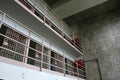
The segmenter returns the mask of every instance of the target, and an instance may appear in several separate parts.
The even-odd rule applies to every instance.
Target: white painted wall
[[[26,68],[21,67],[8,64],[1,62],[0,63],[0,79],[9,80],[78,80],[76,79],[68,78],[63,76],[55,75],[43,72],[31,70]],[[83,80],[85,79],[81,79],[79,80]]]

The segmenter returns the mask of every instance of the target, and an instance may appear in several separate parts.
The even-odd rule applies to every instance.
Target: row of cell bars
[[[70,59],[64,58],[64,57],[60,55],[48,48],[44,46],[44,47],[40,44],[35,41],[36,40],[30,39],[30,43],[28,40],[29,39],[16,31],[4,25],[2,25],[0,29],[0,56],[6,57],[12,59],[22,62],[24,62],[25,58],[27,60],[27,64],[33,65],[54,71],[61,72],[59,73],[64,73],[70,75],[78,77],[78,75],[82,78],[86,78],[85,75],[85,69],[83,64],[81,67],[82,68],[77,69],[76,63],[73,63],[75,62],[68,60]],[[27,48],[28,48],[28,55],[25,56],[26,53],[27,55]],[[27,45],[25,44],[28,44],[29,43],[29,47],[27,47]],[[43,55],[43,59],[42,61],[42,57]],[[43,52],[42,50],[43,47]]]

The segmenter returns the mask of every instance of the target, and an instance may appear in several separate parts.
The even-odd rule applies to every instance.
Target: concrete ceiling
[[[120,3],[120,0],[45,0],[55,13],[62,19],[67,23],[70,24],[70,23],[74,23],[79,21],[93,16],[98,16],[96,15],[101,14],[109,10],[116,9],[114,8],[118,7],[119,4],[117,3]]]
[[[53,9],[62,5],[72,0],[43,0]]]
[[[71,24],[79,23],[80,21],[85,20],[89,18],[94,18],[92,17],[100,16],[105,13],[112,10],[117,9],[119,9],[120,7],[120,0],[110,0],[108,1],[107,1],[101,4],[95,6],[82,11],[72,15],[64,19],[65,22],[70,25]]]
[[[64,19],[70,16],[80,12],[87,9],[102,3],[107,1],[109,0],[72,0],[60,6],[53,9],[59,16],[60,18]]]

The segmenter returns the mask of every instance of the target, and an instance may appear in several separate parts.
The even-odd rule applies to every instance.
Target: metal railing
[[[84,78],[86,79],[85,73],[85,69],[84,65],[80,65],[75,63],[75,62],[72,61],[73,65],[70,63],[65,62],[65,59],[68,59],[64,57],[66,56],[64,56],[60,55],[56,52],[52,50],[51,49],[44,46],[43,47],[43,43],[39,43],[33,39],[30,38],[30,36],[26,36],[22,34],[19,33],[19,31],[14,30],[3,22],[1,25],[0,32],[0,56],[1,56],[18,61],[35,66],[40,67],[40,69],[44,68],[49,70],[61,73],[65,75],[65,76],[68,75],[80,78]],[[51,52],[53,51],[56,56],[57,54],[57,57],[53,57]],[[16,33],[17,37],[16,39],[15,35]],[[21,51],[18,51],[18,49],[21,49]],[[80,68],[76,66],[79,66],[77,65],[81,66]],[[24,37],[24,39],[20,38],[23,37]],[[44,51],[44,50],[48,50],[49,51]],[[37,46],[39,47],[36,47]],[[45,48],[47,49],[44,49]]]
[[[71,45],[82,53],[83,53],[81,42],[78,42],[73,39],[76,37],[73,37],[77,35],[74,35],[72,31],[69,29],[68,25],[55,14],[46,4],[46,3],[41,0],[42,1],[38,0],[17,0],[19,1],[31,12],[40,19],[41,22],[42,20],[43,24],[44,24],[48,26],[48,27],[52,29],[60,35],[58,36],[60,36],[69,42]],[[79,44],[76,44],[77,43]]]

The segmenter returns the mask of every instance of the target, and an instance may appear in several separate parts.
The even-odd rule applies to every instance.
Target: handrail
[[[65,22],[52,10],[43,0],[41,0],[41,3],[43,3],[46,8],[53,14],[56,18],[57,19],[60,21],[63,26],[62,27],[66,30],[68,30],[68,28],[71,34],[69,36],[73,34],[73,32]],[[36,1],[40,3],[40,1],[38,0],[36,0]],[[73,37],[72,35],[71,37]],[[65,26],[65,27],[64,28],[64,26]]]
[[[67,75],[67,73],[64,73],[64,71],[68,71],[69,72],[68,75],[70,75],[70,73],[75,74],[71,76],[75,76],[76,73],[77,75],[79,75],[81,78],[86,78],[85,72],[79,69],[77,69],[77,67],[76,68],[74,67],[74,69],[72,68],[72,70],[68,69],[65,67],[62,66],[61,68],[60,66],[57,65],[54,65],[54,64],[49,64],[49,62],[45,62],[43,60],[40,60],[36,58],[33,58],[34,57],[26,56],[25,54],[22,54],[18,52],[0,46],[0,49],[6,50],[6,51],[9,51],[12,52],[12,54],[13,54],[17,56],[17,55],[20,55],[22,58],[28,58],[28,59],[36,61],[39,62],[39,66],[37,64],[31,64],[35,66],[37,66],[40,67],[40,70],[41,68],[45,68],[43,66],[42,67],[40,66],[41,64],[47,64],[47,66],[51,67],[52,66],[56,68],[58,68],[62,70],[62,73],[64,73],[65,75]],[[3,55],[2,54],[0,56],[6,57],[6,58],[12,58],[13,60],[16,60],[19,61],[20,59],[19,58],[14,58],[14,56],[9,57],[8,55],[5,54]],[[74,70],[76,69],[77,71],[75,72]],[[30,64],[30,63],[26,63],[26,64]],[[60,72],[55,70],[56,72]],[[71,68],[72,66],[69,65]],[[23,61],[20,61],[20,62],[23,62]],[[64,64],[63,62],[62,64]],[[54,71],[53,69],[52,71]],[[23,59],[22,59],[23,60]],[[80,70],[80,71],[79,70]],[[79,71],[79,72],[78,72]],[[80,73],[79,73],[80,72]]]
[[[24,0],[24,3],[23,0],[18,0],[25,5],[28,9],[29,7],[30,12],[31,10],[33,14],[34,13],[36,16],[42,20],[43,20],[43,23],[47,26],[51,28],[61,36],[67,40],[70,44],[72,44],[73,47],[79,51],[81,52],[79,53],[83,53],[81,46],[81,43],[80,43],[76,45],[76,42],[74,40],[74,36],[71,36],[73,33],[69,28],[67,24],[62,21],[59,17],[56,17],[55,13],[52,11],[51,10],[45,3],[41,3],[40,1],[36,0]]]
[[[0,56],[1,56],[12,59],[17,61],[24,62],[27,64],[28,64],[40,67],[40,69],[43,68],[47,69],[52,71],[61,72],[65,75],[71,75],[72,72],[72,76],[75,76],[76,78],[76,75],[79,75],[79,77],[84,78],[86,78],[85,73],[85,69],[83,69],[83,68],[81,65],[82,68],[78,68],[77,66],[74,66],[66,62],[65,61],[64,59],[62,63],[62,60],[61,62],[59,58],[55,58],[51,56],[45,54],[43,49],[41,50],[43,51],[38,51],[37,49],[33,49],[31,46],[27,46],[27,43],[30,43],[28,42],[25,44],[23,44],[23,43],[11,38],[11,37],[4,34],[0,33],[0,37],[1,36],[9,40],[15,42],[18,46],[19,44],[23,45],[24,48],[27,48],[23,51],[26,53],[22,54],[21,52],[17,52],[17,51],[10,48],[6,47],[2,45],[1,47],[0,45],[0,51],[4,51],[2,52],[1,52]],[[31,49],[38,53],[39,54],[41,54],[40,57],[35,57],[27,55],[26,54],[27,49]],[[44,55],[47,56],[47,59],[53,59],[57,61],[61,64],[63,65],[59,66],[59,64],[55,65],[50,62],[51,61],[46,62],[42,59],[41,59]],[[49,68],[47,68],[52,66],[59,69],[61,70],[53,70]],[[32,60],[36,62],[37,63],[32,64],[28,62]],[[42,66],[41,65],[43,64],[47,64],[48,67],[46,68]],[[61,57],[65,59],[66,59],[65,55],[64,57]],[[43,47],[43,46],[41,43],[42,49]],[[29,37],[26,37],[27,40]],[[12,29],[11,27],[10,29]],[[37,44],[39,44],[38,42]],[[67,74],[66,72],[67,70]],[[6,52],[7,51],[9,52]]]

